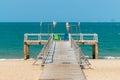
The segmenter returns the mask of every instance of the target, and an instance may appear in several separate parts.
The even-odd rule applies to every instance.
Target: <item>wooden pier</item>
[[[71,40],[71,36],[74,36],[79,38],[77,40],[73,40],[79,45],[92,45],[93,50],[92,51],[93,55],[92,53],[93,59],[98,59],[98,39],[97,34],[93,33],[95,34],[85,34],[79,33],[81,34],[69,34],[69,42]],[[29,46],[32,45],[37,45],[46,44],[48,41],[48,39],[45,40],[45,38],[43,41],[42,36],[50,37],[48,36],[53,35],[51,34],[48,35],[47,32],[46,34],[25,34],[24,37],[24,60],[29,59],[29,54],[30,56],[29,51]],[[31,37],[35,36],[38,38],[35,40],[29,39],[29,36],[33,36]],[[90,39],[84,39],[87,37],[93,37]],[[59,33],[59,35],[65,35],[60,33]]]
[[[69,41],[53,41],[53,45],[55,45],[55,50],[55,51],[48,53],[48,57],[50,58],[45,58],[47,59],[42,61],[44,61],[43,63],[45,66],[43,71],[41,75],[40,76],[39,80],[86,80],[86,78],[80,67],[79,60],[75,57],[77,57],[75,54],[73,47],[71,47],[71,45]],[[54,47],[53,46],[50,50],[51,52],[54,48]],[[52,55],[54,55],[53,57],[49,57]]]
[[[39,80],[86,80],[86,78],[79,65],[77,64],[48,64],[50,65],[47,64],[44,68],[44,69],[39,78]]]
[[[47,34],[26,34],[28,33],[24,34],[24,60],[30,59],[29,58],[29,46],[32,45],[41,45],[41,44],[45,45],[48,41],[49,40],[43,40],[42,41],[41,36],[50,36]],[[34,36],[38,38],[36,39],[32,40],[34,39],[30,39],[28,38],[32,36],[33,38]]]
[[[86,78],[82,70],[82,67],[80,66],[84,66],[87,65],[89,67],[90,64],[88,60],[84,59],[82,59],[82,56],[84,56],[81,49],[80,49],[78,45],[84,44],[85,45],[93,45],[93,58],[96,59],[98,58],[98,43],[97,34],[78,34],[69,34],[69,37],[67,41],[61,40],[55,41],[57,40],[53,40],[53,34],[50,35],[42,34],[25,34],[24,45],[24,58],[25,60],[29,58],[29,45],[33,44],[35,45],[44,44],[44,46],[42,50],[39,55],[38,54],[36,61],[32,64],[35,64],[40,57],[42,57],[42,61],[41,66],[44,66],[44,71],[43,69],[41,76],[40,74],[39,80],[86,80]],[[84,39],[84,36],[91,36],[94,38],[88,40]],[[29,39],[29,36],[37,36],[37,38],[33,40]],[[48,40],[43,40],[42,37],[43,35],[46,36],[48,36]],[[79,38],[76,40],[73,39],[73,35]],[[58,35],[62,35],[64,34],[60,34]]]

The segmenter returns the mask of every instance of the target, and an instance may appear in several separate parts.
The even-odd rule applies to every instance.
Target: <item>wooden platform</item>
[[[69,34],[69,39],[68,37],[69,41],[72,41],[70,40],[74,38],[72,37],[76,37],[79,39],[75,40],[75,39],[73,40],[79,45],[92,45],[92,50],[93,48],[92,53],[93,59],[98,59],[98,38],[97,34],[93,33],[95,34],[85,34],[82,33],[78,34]],[[29,46],[32,45],[41,45],[41,44],[45,45],[48,41],[48,40],[47,38],[46,40],[42,38],[45,37],[50,37],[50,35],[53,39],[53,34],[47,34],[49,33],[43,34],[44,33],[40,34],[41,33],[37,34],[30,34],[26,33],[25,35],[24,33],[24,60],[26,60],[30,58],[29,55],[30,55],[29,52]],[[58,33],[59,36],[64,36],[64,33]],[[35,38],[33,37],[37,37],[37,39],[33,39]],[[33,38],[31,38],[32,36]]]
[[[53,33],[51,34],[33,34],[26,34],[28,33],[24,34],[24,60],[30,59],[29,58],[29,46],[32,45],[39,45],[44,44],[44,49],[43,47],[42,53],[41,51],[38,57],[37,55],[37,60],[35,62],[42,56],[42,64],[40,65],[45,65],[42,74],[40,76],[39,80],[86,80],[86,78],[82,70],[81,69],[80,65],[82,61],[80,58],[82,54],[82,52],[78,45],[92,45],[93,49],[93,55],[92,53],[93,59],[98,59],[98,38],[97,34],[82,34],[84,33],[76,34],[71,34],[69,33],[68,37],[68,41],[54,41]],[[58,32],[58,36],[60,36],[64,37],[65,35],[60,33],[60,35]],[[56,42],[56,46],[54,47],[54,42]],[[44,38],[45,37],[48,37],[48,39]],[[73,48],[71,48],[71,43],[72,45]],[[77,40],[74,39],[77,38]],[[44,39],[43,41],[43,37]],[[51,45],[52,43],[53,45]]]
[[[40,76],[39,80],[86,80],[86,79],[83,72],[82,71],[80,66],[77,62],[76,55],[75,57],[74,50],[71,48],[70,43],[69,41],[57,41],[56,43],[54,56],[53,59],[53,63],[51,64],[46,64],[44,69],[41,75]]]
[[[56,46],[53,60],[54,62],[52,63],[58,64],[69,63],[73,64],[77,64],[76,56],[75,56],[73,48],[71,48],[70,43],[69,41],[58,41],[60,42],[56,42]]]
[[[31,40],[29,41],[29,40],[24,42],[28,45],[32,45],[33,44],[34,45],[41,44],[45,44],[49,41],[47,40]]]
[[[81,69],[79,65],[77,64],[50,64],[46,65],[41,75],[40,76],[39,80],[86,80],[86,76],[85,78],[84,74]]]

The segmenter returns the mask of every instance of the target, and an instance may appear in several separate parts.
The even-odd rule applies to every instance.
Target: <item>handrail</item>
[[[46,55],[48,54],[48,51],[51,46],[50,46],[53,42],[53,35],[51,35],[48,40],[46,44],[44,46],[39,54],[38,54],[36,59],[34,63],[33,62],[33,66],[37,61],[39,59],[42,57],[42,66],[44,64],[47,57]]]
[[[37,33],[29,33],[31,34],[26,33],[25,35],[24,33],[24,42],[27,41],[32,41],[32,39],[27,39],[31,36],[35,36],[39,37],[35,40],[42,40],[42,38],[40,37],[44,36],[48,36],[48,37],[53,34],[41,33],[43,34]]]
[[[44,64],[47,58],[49,49],[51,48],[51,43],[52,45],[53,41],[52,35],[51,35],[48,41],[44,47],[42,51],[44,51],[40,54],[43,56],[42,62],[42,66]]]
[[[72,46],[75,52],[75,54],[79,65],[81,63],[80,60],[80,56],[82,55],[81,51],[79,47],[74,41],[72,38],[71,36],[71,48]]]
[[[72,34],[70,35],[75,36],[79,38],[79,40],[83,42],[84,41],[92,41],[90,40],[97,42],[98,42],[98,35],[96,33],[92,34],[83,33],[85,34],[81,33],[79,34]],[[83,39],[86,37],[90,37],[91,35],[92,39]]]
[[[98,35],[96,33],[92,34],[82,33],[78,34],[70,34],[73,36],[77,37],[77,41],[78,40],[82,42],[87,41],[91,41],[98,42]],[[32,40],[36,41],[43,40],[42,37],[43,36],[48,36],[48,37],[53,34],[44,33],[40,34],[42,33],[33,33],[29,34],[27,33],[25,34],[24,35],[24,41],[32,41]],[[37,39],[33,40],[35,39],[29,39],[30,36],[35,37],[33,36],[37,36]],[[56,33],[60,36],[63,36],[65,34],[63,33]],[[88,39],[86,39],[87,37]],[[90,37],[91,38],[89,38],[89,37]],[[70,39],[70,38],[69,37],[69,39]]]
[[[91,65],[89,61],[87,59],[83,53],[81,49],[77,44],[78,43],[73,42],[75,41],[73,40],[71,35],[70,34],[71,38],[71,48],[72,46],[75,52],[78,63],[79,64],[81,65],[79,66],[85,66],[85,64],[90,68],[92,68],[88,65]]]

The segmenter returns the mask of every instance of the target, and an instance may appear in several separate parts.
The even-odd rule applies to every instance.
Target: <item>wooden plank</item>
[[[44,70],[40,76],[39,80],[86,80],[86,78],[81,69],[79,65],[77,64],[49,64],[45,66]]]
[[[76,57],[74,53],[74,51],[71,47],[69,42],[67,41],[57,41],[56,43],[55,52],[53,60],[53,63],[51,64],[46,64],[42,73],[40,76],[39,80],[86,80],[86,78],[84,74],[81,69],[80,65],[77,63]]]
[[[48,40],[39,40],[41,41],[35,40],[29,40],[24,42],[29,45],[40,44],[46,44]]]
[[[93,40],[86,40],[82,41],[78,40],[79,41],[75,41],[76,43],[82,45],[80,44],[87,45],[92,45],[93,48],[92,53],[93,59],[98,59],[98,42],[97,42]]]
[[[99,43],[93,40],[88,40],[80,41],[82,40],[79,41],[74,41],[78,44],[82,44],[87,45],[96,45],[94,44]]]
[[[59,64],[64,63],[68,63],[77,64],[76,55],[75,57],[74,51],[71,47],[69,42],[67,41],[58,41],[60,42],[56,42],[56,47],[54,57],[53,59],[54,63]]]

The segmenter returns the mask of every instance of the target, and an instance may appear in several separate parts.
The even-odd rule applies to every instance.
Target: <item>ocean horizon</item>
[[[38,22],[0,22],[0,60],[11,59],[23,59],[23,54],[24,34],[27,33],[40,33],[40,23]],[[100,60],[101,59],[120,59],[120,22],[81,22],[80,25],[79,33],[96,33],[98,34],[98,38],[99,52],[98,52]],[[37,55],[41,50],[43,46],[44,45],[31,45],[30,47],[30,51],[29,51],[31,60],[32,59],[35,59]],[[92,58],[92,46],[90,45],[83,45],[81,46],[80,46],[83,52],[88,58]],[[54,30],[57,33],[65,33],[67,32],[65,24],[65,22],[58,22]],[[43,22],[42,27],[42,33],[48,33],[48,24],[52,24],[52,22]],[[76,27],[72,27],[72,29],[71,33],[76,33],[75,28]],[[77,25],[77,22],[70,22],[70,24]]]

